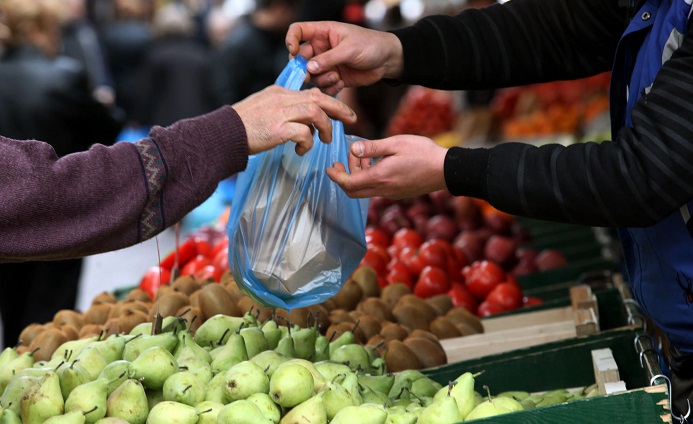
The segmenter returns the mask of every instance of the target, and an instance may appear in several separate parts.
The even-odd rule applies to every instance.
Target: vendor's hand
[[[278,86],[271,86],[233,105],[245,126],[248,140],[249,154],[255,154],[272,148],[291,140],[297,144],[295,148],[297,154],[304,155],[313,145],[313,130],[318,129],[320,140],[327,143],[332,142],[332,126],[330,118],[351,124],[356,123],[356,116],[352,109],[345,104],[328,95],[322,93],[316,88],[300,91],[291,90]]]
[[[397,199],[408,198],[446,188],[444,173],[444,162],[447,149],[440,146],[428,138],[410,135],[401,135],[379,140],[353,142],[350,150],[348,167],[351,173],[346,172],[344,164],[336,163],[326,171],[330,179],[335,182],[352,198],[361,198],[378,196]],[[371,158],[379,158],[372,166]]]
[[[307,66],[312,83],[328,94],[335,95],[345,86],[352,87],[370,85],[384,78],[396,78],[401,75],[403,64],[402,47],[398,38],[390,33],[366,29],[355,25],[333,22],[303,22],[291,24],[286,37],[286,46],[292,56],[299,54],[309,60]]]

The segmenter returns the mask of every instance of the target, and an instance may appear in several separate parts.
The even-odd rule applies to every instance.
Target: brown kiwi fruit
[[[183,275],[175,279],[172,285],[173,290],[182,292],[189,296],[196,291],[200,289],[200,284],[193,275]]]
[[[68,340],[75,340],[79,339],[79,330],[72,325],[70,324],[63,324],[59,326],[59,328],[66,336]]]
[[[244,312],[242,312],[238,306],[237,302],[232,296],[224,287],[217,283],[211,283],[200,289],[200,294],[198,299],[199,307],[206,320],[218,314],[222,314],[230,316],[242,316]]]
[[[333,340],[343,333],[347,331],[351,331],[354,335],[354,342],[358,344],[364,344],[367,340],[363,332],[360,327],[360,323],[356,323],[352,324],[347,322],[343,322],[338,324],[334,324],[328,327],[328,331],[325,335]],[[332,339],[332,332],[337,330],[337,334]]]
[[[128,334],[135,326],[141,323],[148,321],[148,317],[146,313],[136,309],[125,308],[119,317],[120,321],[120,332]]]
[[[60,326],[66,324],[70,324],[78,330],[83,326],[85,321],[82,313],[73,310],[67,309],[62,309],[54,314],[53,321],[56,325]]]
[[[379,334],[386,340],[403,340],[409,335],[409,331],[400,325],[396,323],[391,323],[389,324],[383,325]]]
[[[189,299],[190,305],[193,306],[199,307],[199,296],[201,292],[201,290],[199,289],[188,295]]]
[[[412,294],[411,289],[404,283],[400,282],[388,285],[382,289],[380,299],[387,305],[390,310],[394,308],[398,301],[402,296]]]
[[[194,334],[194,333],[204,321],[204,316],[202,312],[199,307],[187,306],[183,306],[178,312],[177,310],[176,316],[183,318],[187,321],[186,325],[191,333]]]
[[[438,314],[434,307],[429,304],[423,299],[415,295],[411,294],[409,295],[405,295],[400,298],[397,303],[393,309],[393,315],[395,315],[394,310],[397,306],[406,305],[410,305],[415,307],[419,311],[420,315],[424,316],[427,321],[430,322],[438,316]]]
[[[46,329],[43,324],[36,323],[32,323],[26,327],[22,330],[19,336],[19,340],[21,343],[21,345],[29,346],[35,337],[36,335],[40,333]]]
[[[164,295],[170,292],[173,292],[173,288],[169,285],[168,284],[164,284],[157,288],[157,290],[154,297],[153,302],[155,302],[159,299]]]
[[[447,356],[445,350],[438,344],[426,338],[420,337],[409,337],[403,341],[403,342],[418,358],[424,368],[430,368],[446,364],[447,362]]]
[[[392,313],[399,324],[405,326],[411,330],[420,329],[428,330],[431,320],[430,316],[421,308],[413,304],[397,304]]]
[[[361,288],[354,280],[348,279],[336,295],[332,299],[339,308],[350,311],[356,308],[363,296],[363,292]]]
[[[366,340],[370,339],[374,336],[379,335],[381,330],[381,326],[380,322],[377,318],[370,315],[362,315],[359,319],[359,327],[363,333]]]
[[[278,326],[288,326],[287,320],[289,319],[288,316],[289,312],[287,310],[280,308],[276,308],[274,311],[274,317]]]
[[[462,333],[462,336],[472,335],[475,334],[479,334],[477,330],[464,322],[454,322],[455,327]]]
[[[336,323],[347,322],[352,324],[356,322],[351,315],[346,311],[342,309],[335,309],[330,312],[329,318],[331,323],[334,324]]]
[[[181,307],[190,305],[188,297],[185,293],[170,290],[158,298],[157,302],[154,302],[150,308],[147,316],[154,317],[158,310],[162,317],[175,316],[176,313]]]
[[[365,344],[365,346],[372,347],[378,346],[387,341],[384,337],[379,334],[377,334],[368,339],[368,340]]]
[[[457,337],[461,337],[463,334],[448,317],[438,317],[430,323],[429,331],[435,335],[440,340]]]
[[[110,310],[108,315],[107,320],[110,319],[118,317],[123,309],[127,306],[124,302],[116,302],[118,303],[113,304]]]
[[[98,335],[102,332],[103,328],[103,324],[85,324],[80,330],[79,334],[79,338],[81,339],[93,336]]]
[[[147,316],[148,316],[148,314],[151,309],[152,303],[150,302],[134,301],[126,304],[126,307],[129,309],[136,310],[142,312]]]
[[[131,302],[138,301],[147,302],[151,302],[152,300],[148,292],[138,287],[130,291],[123,300],[125,302]]]
[[[366,266],[359,266],[353,273],[350,278],[354,280],[362,289],[363,298],[374,297],[380,296],[380,287],[378,283],[376,271],[370,267]]]
[[[452,309],[445,314],[446,317],[457,323],[465,323],[475,329],[479,333],[484,333],[484,328],[480,318],[470,312],[465,308],[460,306]]]
[[[385,356],[385,359],[388,372],[398,372],[406,370],[417,370],[422,368],[421,362],[412,350],[401,341],[395,339],[388,342],[387,352]]]
[[[432,341],[436,343],[440,344],[438,337],[434,334],[429,331],[420,329],[414,329],[409,335],[409,337],[418,337],[427,338]]]
[[[365,315],[365,313],[361,311],[357,310],[353,310],[348,312],[349,316],[351,317],[354,322],[358,321],[361,316]]]
[[[48,361],[59,346],[68,341],[67,335],[57,328],[50,328],[40,333],[34,338],[29,346],[29,350],[34,351],[34,361]]]
[[[331,311],[335,309],[338,309],[338,307],[335,302],[331,299],[330,299],[321,304],[329,311]]]
[[[377,319],[381,321],[387,320],[388,321],[393,321],[394,317],[391,310],[388,306],[384,301],[377,297],[371,297],[362,301],[358,306],[358,310]]]
[[[244,296],[241,300],[238,301],[238,306],[242,314],[252,310],[252,313],[257,316],[258,322],[264,322],[272,316],[272,309],[266,307],[261,305],[257,302],[248,296]]]
[[[447,294],[439,294],[426,299],[425,301],[430,305],[433,306],[439,316],[445,315],[446,313],[454,307],[453,305],[451,296]]]
[[[220,283],[225,285],[226,284],[229,282],[234,282],[235,284],[235,279],[234,279],[232,274],[231,274],[230,270],[225,270],[222,274],[220,278]]]
[[[105,303],[103,304],[99,304],[93,305],[85,312],[84,317],[85,325],[92,324],[97,324],[101,325],[105,323],[108,318],[110,311],[114,305],[112,304]]]
[[[15,350],[17,354],[21,355],[25,353],[30,352],[29,346],[27,345],[19,345],[15,347]]]
[[[234,280],[231,280],[222,286],[231,296],[234,302],[238,303],[242,298],[246,296]]]
[[[313,322],[309,324],[315,325],[317,320],[317,325],[320,332],[321,332],[328,328],[331,324],[330,317],[330,313],[322,304],[318,304],[307,307],[307,308],[311,314]]]
[[[107,320],[102,329],[104,338],[108,338],[110,336],[115,334],[119,334],[123,333],[120,328],[121,326],[119,317],[114,317]]]
[[[287,316],[287,318],[293,325],[297,325],[302,328],[306,328],[308,324],[308,314],[311,312],[306,308],[297,308],[291,309]],[[312,320],[312,314],[311,316],[311,322]]]
[[[111,293],[105,291],[96,295],[92,300],[92,305],[108,303],[106,304],[113,304],[117,302],[117,298]]]

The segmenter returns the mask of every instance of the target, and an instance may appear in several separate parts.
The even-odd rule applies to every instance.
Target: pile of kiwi
[[[448,361],[439,340],[483,332],[481,321],[463,308],[453,308],[449,295],[443,295],[424,300],[414,295],[406,285],[399,283],[380,289],[375,272],[367,267],[360,267],[344,285],[338,294],[323,304],[289,310],[266,308],[243,293],[227,271],[218,283],[212,280],[201,281],[190,275],[180,276],[170,285],[161,286],[152,300],[145,290],[135,288],[119,301],[112,293],[104,292],[94,297],[87,311],[62,310],[55,314],[53,321],[44,324],[36,323],[27,326],[20,335],[18,351],[35,351],[37,360],[49,359],[57,347],[66,341],[95,336],[128,333],[138,324],[153,321],[157,311],[162,317],[177,316],[187,319],[192,333],[208,318],[218,314],[241,316],[249,311],[257,315],[259,320],[275,319],[280,325],[317,326],[321,332],[333,339],[348,331],[353,333],[356,342],[377,347],[385,353],[388,369],[395,371],[405,369],[421,369],[444,364]]]

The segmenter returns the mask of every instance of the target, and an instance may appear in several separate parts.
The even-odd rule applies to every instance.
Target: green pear
[[[18,377],[25,376],[40,378],[49,372],[53,371],[54,372],[58,372],[60,368],[55,368],[41,367],[40,368],[34,367],[26,368],[21,370],[14,375],[10,382]],[[62,367],[64,364],[59,365]]]
[[[416,424],[418,420],[418,415],[414,413],[406,411],[396,411],[392,413],[388,411],[388,416],[385,424]]]
[[[285,336],[280,339],[275,350],[277,352],[282,354],[287,357],[296,359],[297,355],[294,344],[294,340],[289,336]]]
[[[280,420],[282,413],[281,409],[272,399],[268,394],[262,393],[255,393],[246,398],[249,401],[255,404],[260,410],[265,417],[274,423],[277,424]]]
[[[178,342],[177,336],[172,333],[161,333],[154,335],[144,335],[134,338],[129,339],[126,343],[123,352],[122,359],[132,362],[136,358],[144,351],[152,347],[161,347],[169,352],[173,352]]]
[[[351,370],[348,365],[328,360],[324,360],[313,363],[316,369],[326,380],[332,381],[339,375],[345,375],[351,372]]]
[[[467,421],[500,415],[512,412],[512,411],[494,403],[493,400],[486,400],[477,406],[469,413],[465,419]]]
[[[249,359],[248,356],[243,338],[239,333],[234,332],[229,336],[227,341],[223,347],[213,359],[211,363],[212,372],[216,374],[223,371],[226,371],[234,365]]]
[[[149,411],[147,398],[144,387],[139,381],[132,379],[128,379],[112,392],[107,401],[107,417],[115,417],[120,418],[131,424],[145,424]]]
[[[122,359],[125,346],[128,338],[118,334],[114,334],[104,340],[95,341],[87,346],[92,347],[99,351],[108,364]]]
[[[50,372],[43,377],[34,385],[25,392],[20,401],[21,420],[25,424],[39,424],[53,416],[64,414],[64,403],[60,387],[58,375],[54,372]]]
[[[97,378],[96,380],[83,384],[74,388],[70,393],[65,402],[65,411],[68,412],[78,411],[83,414],[87,423],[93,423],[106,416],[107,402],[107,396],[108,380],[104,378]]]
[[[217,424],[272,424],[271,420],[267,419],[256,405],[246,399],[247,400],[239,400],[225,405],[219,412],[217,418]]]
[[[395,381],[395,377],[394,374],[387,374],[383,375],[358,375],[358,381],[360,385],[368,387],[373,390],[388,395]]]
[[[145,388],[145,393],[147,397],[147,402],[150,412],[152,408],[159,403],[164,401],[163,390],[154,390]]]
[[[138,335],[144,336],[153,334],[152,333],[153,323],[151,322],[145,322],[135,325],[129,333],[129,335],[135,336]]]
[[[20,414],[20,401],[24,393],[40,381],[42,377],[24,376],[20,376],[12,379],[8,385],[0,398],[0,403],[5,409],[5,411],[10,410],[16,414]]]
[[[192,349],[187,348],[182,351],[178,357],[176,358],[180,369],[186,369],[194,374],[205,384],[211,380],[214,375],[212,372],[211,365],[203,359],[196,355]]]
[[[204,400],[206,391],[205,384],[201,381],[191,371],[175,372],[166,379],[163,385],[163,396],[165,401],[171,401],[184,404],[192,407],[196,404]]]
[[[168,350],[160,346],[153,346],[141,352],[129,365],[129,378],[142,379],[142,385],[147,388],[157,390],[163,388],[164,383],[168,377],[177,372],[179,368],[176,360]]]
[[[301,365],[296,363],[285,363],[278,368],[271,377],[270,382],[269,394],[272,398],[274,402],[283,407],[289,408],[297,405],[303,402],[312,396],[314,391],[314,383],[313,376],[310,371]]]
[[[108,380],[107,392],[107,396],[109,395],[128,378],[130,362],[123,360],[117,360],[110,363],[101,371],[98,378],[104,378]]]
[[[268,349],[273,350],[277,347],[279,341],[282,337],[282,331],[278,327],[276,321],[272,320],[268,320],[261,326],[261,330],[262,330],[268,345]]]
[[[364,402],[360,393],[358,381],[358,377],[354,372],[346,374],[341,384],[347,391],[351,396],[353,400],[354,405],[360,405]]]
[[[476,402],[474,392],[474,376],[469,372],[465,372],[455,380],[456,383],[449,392],[449,395],[455,398],[461,416],[466,419],[467,415],[476,407]],[[440,396],[440,392],[435,396]],[[445,388],[440,389],[445,391]]]
[[[463,421],[464,418],[460,412],[455,398],[450,395],[437,398],[428,406],[423,409],[419,416],[418,421],[419,424],[434,424],[457,423]]]
[[[207,390],[205,396],[205,401],[211,401],[224,404],[229,403],[225,396],[224,386],[225,382],[225,372],[220,372],[213,377],[207,385]]]
[[[245,322],[242,317],[233,317],[221,314],[218,314],[205,320],[195,332],[194,339],[196,343],[201,346],[210,346],[214,344],[225,344],[229,335],[238,331]]]
[[[26,352],[0,366],[0,394],[4,391],[6,387],[15,374],[24,369],[32,367],[34,363],[34,356],[33,352]]]
[[[106,366],[108,364],[98,349],[91,347],[85,347],[75,358],[73,362],[78,361],[80,366],[88,372],[90,376],[90,380],[95,380]]]
[[[260,328],[256,327],[250,327],[241,329],[240,334],[243,339],[245,344],[248,357],[251,358],[264,351],[268,351],[268,343],[265,336],[263,332]]]
[[[493,397],[493,401],[496,405],[507,409],[511,411],[511,412],[515,412],[520,411],[524,409],[522,405],[518,401],[511,397],[503,396],[505,397]]]
[[[316,394],[324,390],[327,386],[328,381],[317,369],[312,362],[304,359],[295,358],[289,360],[280,366],[284,366],[287,364],[297,364],[305,368],[312,374],[314,383],[314,387],[313,389]]]
[[[338,412],[345,407],[350,406],[355,406],[354,400],[350,393],[341,385],[331,381],[329,381],[327,390],[321,393],[328,421],[331,421]]]
[[[347,344],[334,349],[330,355],[330,360],[333,361],[343,363],[348,363],[348,364],[352,371],[361,370],[359,371],[369,372],[371,367],[371,362],[368,354],[366,350],[362,345],[356,344]]]
[[[0,366],[4,365],[5,364],[18,357],[19,357],[19,355],[14,347],[5,347],[0,354]]]
[[[79,360],[77,360],[58,368],[57,372],[56,372],[59,378],[59,382],[62,395],[65,400],[68,396],[73,389],[92,380],[91,376],[88,371],[79,364]]]
[[[387,394],[377,391],[373,390],[369,387],[365,385],[359,385],[359,393],[361,397],[362,403],[372,403],[384,405],[390,405],[391,401]]]
[[[130,424],[125,420],[121,418],[115,417],[106,417],[104,418],[99,420],[94,424]]]
[[[71,411],[73,412],[68,412],[62,415],[52,417],[46,420],[44,424],[81,424],[85,423],[85,416],[79,411]]]
[[[385,359],[381,357],[376,357],[371,363],[371,373],[375,375],[385,375],[387,372],[387,365]],[[373,356],[371,355],[369,354],[369,356]],[[367,350],[369,350],[368,347]]]
[[[325,406],[321,395],[316,395],[295,406],[284,415],[279,422],[281,424],[302,424],[306,423],[317,424],[327,424],[328,421]]]
[[[67,361],[79,354],[83,348],[94,342],[98,340],[98,336],[95,336],[87,338],[67,341],[60,345],[54,352],[50,358],[53,359],[58,357],[62,358]]]
[[[225,397],[232,402],[238,400],[244,399],[255,393],[263,393],[267,394],[269,391],[269,377],[265,374],[264,370],[254,363],[250,361],[244,361],[231,367],[226,373],[224,387]]]
[[[419,398],[426,397],[434,397],[438,391],[442,388],[439,384],[429,378],[425,377],[413,381],[411,388],[411,393],[415,396]]]
[[[384,408],[379,408],[367,406],[350,406],[344,408],[338,412],[330,423],[331,424],[351,424],[355,423],[364,424],[385,424],[388,415]]]
[[[410,392],[413,382],[412,378],[401,378],[397,375],[389,392],[388,393],[388,397],[392,399],[400,399],[400,398],[408,400],[410,399]]]
[[[314,362],[329,360],[329,340],[325,335],[318,334],[315,342],[314,351],[310,360]]]
[[[212,359],[208,351],[203,348],[197,343],[189,332],[183,331],[178,334],[178,343],[174,352],[173,353],[175,358],[178,359],[184,352],[188,355],[192,354],[208,364],[210,364]]]
[[[292,332],[291,336],[293,340],[297,358],[304,359],[311,359],[315,351],[315,345],[318,334],[317,330],[313,326],[308,328],[302,328]]]
[[[149,424],[196,424],[199,418],[197,409],[193,406],[172,401],[163,401],[154,406],[154,408],[150,411],[146,421]]]
[[[0,424],[22,424],[21,420],[18,414],[11,410],[7,409],[6,409],[0,417]]]
[[[527,398],[530,394],[529,392],[523,391],[508,391],[497,394],[496,397],[510,397],[518,401],[518,402],[523,400]]]
[[[329,353],[330,359],[334,351],[340,347],[346,345],[355,343],[355,338],[352,331],[345,331],[338,337],[334,340],[330,342],[329,347]],[[332,335],[326,335],[329,337]]]
[[[257,365],[264,370],[268,377],[271,377],[272,375],[280,365],[292,359],[276,351],[272,350],[266,350],[256,355],[249,360]]]
[[[219,412],[224,406],[224,404],[218,402],[208,401],[203,401],[195,405],[199,417],[197,423],[198,424],[217,424],[217,419]]]

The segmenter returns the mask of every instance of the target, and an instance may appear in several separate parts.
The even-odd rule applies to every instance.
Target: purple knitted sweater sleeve
[[[127,247],[148,239],[174,224],[213,193],[219,181],[243,170],[247,164],[248,154],[245,126],[231,106],[225,106],[206,115],[180,121],[166,128],[154,127],[147,138],[134,143],[121,142],[111,146],[95,144],[89,150],[58,158],[50,145],[40,141],[21,141],[0,137],[0,160],[3,166],[0,176],[0,261],[7,262],[37,259],[61,259],[79,257]]]

